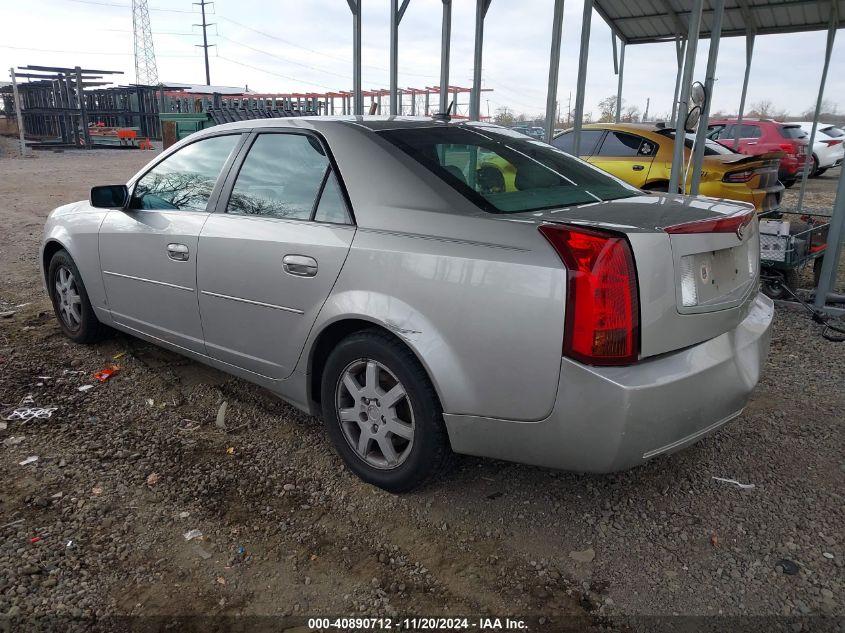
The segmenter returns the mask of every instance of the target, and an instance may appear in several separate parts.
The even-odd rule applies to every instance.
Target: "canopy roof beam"
[[[683,70],[683,75],[675,122],[675,140],[673,150],[673,158],[668,189],[669,193],[677,193],[680,187],[682,192],[686,190],[685,177],[682,181],[686,130],[685,125],[688,113],[689,99],[693,72],[695,64],[703,0],[694,0],[694,9],[690,18],[687,39],[687,44]]]
[[[559,68],[563,20],[564,0],[555,0],[554,8],[552,32],[549,74],[545,118],[545,141],[550,144],[553,138],[557,111],[557,94],[559,74]]]

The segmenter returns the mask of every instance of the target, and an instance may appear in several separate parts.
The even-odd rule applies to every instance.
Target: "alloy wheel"
[[[405,387],[385,365],[372,359],[357,359],[348,365],[341,373],[336,387],[335,404],[343,436],[359,458],[372,467],[384,470],[397,468],[406,460],[412,449],[415,428],[413,408]]]
[[[60,315],[62,320],[69,329],[75,330],[80,327],[82,320],[82,300],[76,282],[75,278],[71,270],[64,266],[60,266],[57,271],[55,278],[56,301]]]

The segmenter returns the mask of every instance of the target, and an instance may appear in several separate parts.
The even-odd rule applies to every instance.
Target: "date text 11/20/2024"
[[[341,617],[337,618],[309,618],[307,623],[308,629],[325,631],[330,630],[374,630],[427,631],[475,630],[479,631],[528,630],[528,625],[525,620],[517,618],[484,617],[478,618],[455,617],[449,618],[437,617],[389,618]]]

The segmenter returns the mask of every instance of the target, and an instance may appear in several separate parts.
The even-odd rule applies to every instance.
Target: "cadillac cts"
[[[391,491],[411,490],[442,470],[453,452],[577,471],[603,473],[632,467],[690,444],[741,414],[767,357],[773,306],[758,290],[758,226],[753,207],[739,203],[644,192],[550,146],[493,125],[416,118],[268,119],[224,125],[194,135],[170,148],[124,185],[93,187],[90,200],[56,208],[46,223],[40,257],[46,285],[64,334],[81,343],[94,342],[108,325],[264,386],[301,409],[322,417],[329,436],[346,465],[364,480]],[[513,187],[504,187],[503,168],[513,179]]]

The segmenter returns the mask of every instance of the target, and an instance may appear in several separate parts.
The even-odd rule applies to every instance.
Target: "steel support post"
[[[451,16],[452,0],[442,0],[443,7],[442,18],[441,53],[441,68],[440,75],[439,112],[444,113],[447,111],[449,98],[448,90],[450,55],[451,23]]]
[[[22,156],[27,156],[27,148],[25,144],[24,127],[21,101],[18,89],[14,68],[10,68],[10,73],[13,89],[13,96],[15,107],[17,124],[19,131],[20,152]]]
[[[361,51],[362,47],[361,38],[361,0],[346,0],[349,6],[353,16],[353,113],[356,115],[363,115],[363,98],[361,82]]]
[[[625,54],[626,48],[626,44],[623,40],[620,46],[620,50],[618,68],[618,81],[616,103],[615,122],[619,123],[621,120],[622,100],[622,96],[624,73]],[[614,37],[614,43],[615,41],[615,35]]]
[[[584,0],[584,4],[582,18],[579,63],[577,76],[576,97],[574,117],[574,135],[573,152],[577,157],[580,153],[580,144],[583,119],[587,67],[589,48],[589,42],[593,4],[593,0]]]
[[[484,21],[491,2],[491,0],[476,0],[476,15],[475,30],[474,53],[473,84],[471,89],[470,98],[469,118],[472,120],[480,120],[480,98],[482,75],[482,61],[483,41]]]
[[[689,25],[680,96],[677,105],[677,115],[675,121],[675,137],[673,149],[673,158],[668,189],[669,193],[677,193],[680,187],[685,192],[686,186],[682,179],[684,160],[685,138],[685,124],[688,113],[688,104],[695,62],[703,4],[703,0],[694,0],[692,11],[689,17]]]
[[[735,127],[734,150],[739,150],[740,129],[742,124],[750,74],[755,38],[755,31],[751,30],[746,33],[746,63],[740,101],[736,127]]]
[[[811,132],[808,144],[808,155],[802,172],[802,176],[797,206],[797,212],[802,212],[807,181],[813,164],[813,148],[816,137],[819,117],[822,105],[824,93],[830,61],[838,23],[835,7],[831,7],[828,29],[824,61]]]
[[[673,96],[671,119],[673,122],[676,118],[677,112],[677,107],[683,67],[683,61],[686,49],[686,41],[679,36],[675,40],[677,67],[676,79]]]
[[[398,81],[398,29],[407,7],[410,0],[403,0],[400,7],[399,0],[390,0],[391,21],[390,28],[390,113],[392,116],[398,114],[396,106],[397,101]]]
[[[833,290],[837,274],[838,266],[843,250],[843,241],[845,241],[845,177],[839,176],[837,191],[834,201],[827,240],[827,249],[824,256],[818,285],[815,291],[815,307],[823,309],[829,293]]]
[[[725,0],[714,0],[711,29],[710,45],[705,80],[705,101],[702,107],[701,116],[696,133],[692,165],[692,176],[690,188],[690,195],[698,195],[700,185],[708,122],[715,80],[715,74],[719,49],[724,11]]]
[[[548,84],[545,118],[545,139],[547,143],[551,143],[553,137],[556,118],[556,110],[559,73],[560,55],[564,6],[564,0],[555,0],[554,7]]]

